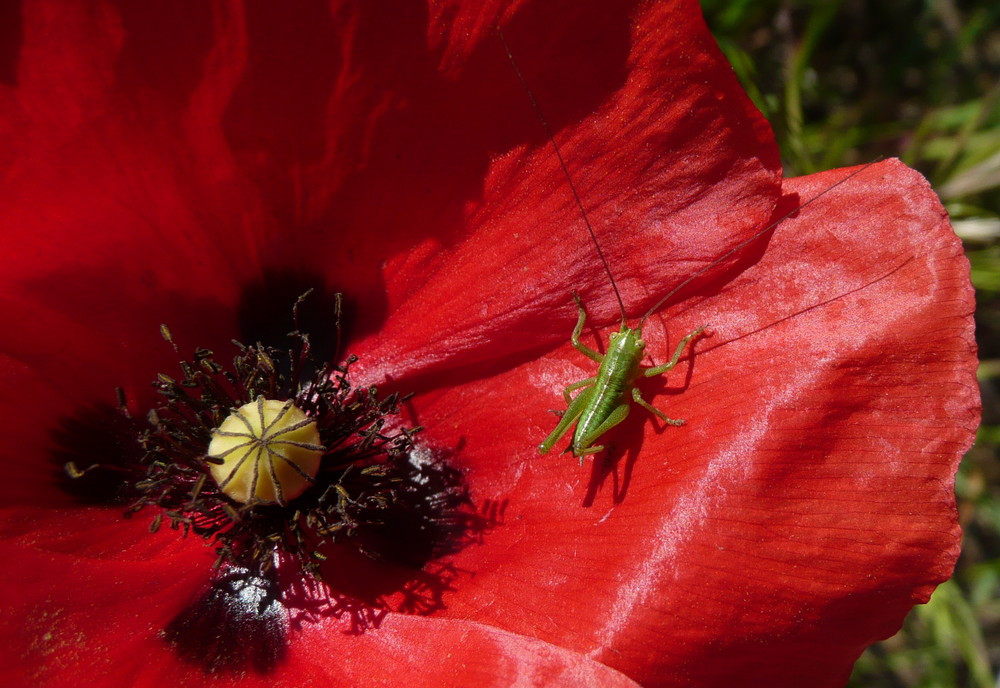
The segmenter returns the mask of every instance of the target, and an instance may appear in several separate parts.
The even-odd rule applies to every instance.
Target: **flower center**
[[[183,379],[160,373],[153,384],[163,403],[147,412],[144,423],[130,414],[124,393],[119,389],[119,413],[125,424],[120,444],[136,448],[117,463],[83,465],[68,460],[64,467],[71,480],[88,474],[117,482],[116,490],[131,502],[124,515],[130,516],[147,508],[155,509],[149,530],[156,532],[164,522],[186,534],[193,533],[212,543],[218,554],[217,566],[248,571],[247,575],[267,578],[283,560],[320,582],[322,568],[334,543],[380,561],[390,561],[416,569],[466,543],[466,530],[482,529],[478,515],[467,510],[469,504],[460,473],[427,448],[429,460],[418,460],[413,438],[420,428],[399,427],[399,394],[380,397],[374,387],[353,387],[348,369],[358,359],[349,355],[343,364],[319,363],[312,357],[309,336],[298,329],[297,304],[293,309],[295,326],[288,349],[234,342],[238,350],[229,367],[217,363],[211,350],[198,347],[190,360],[178,360]],[[164,338],[179,353],[168,328],[160,328]]]
[[[283,505],[301,495],[315,480],[324,452],[316,422],[293,404],[292,400],[283,402],[258,396],[256,401],[244,405],[229,415],[214,432],[208,448],[211,475],[225,495],[239,503],[277,503]]]

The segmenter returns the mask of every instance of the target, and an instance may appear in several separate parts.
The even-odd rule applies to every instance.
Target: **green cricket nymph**
[[[860,167],[784,216],[779,218],[684,279],[651,307],[641,318],[635,328],[627,327],[628,318],[622,296],[550,126],[544,116],[513,55],[501,29],[497,26],[497,34],[509,61],[527,96],[545,132],[615,296],[621,317],[619,330],[609,336],[608,352],[603,355],[581,343],[580,338],[587,316],[578,295],[572,294],[578,308],[578,320],[571,337],[571,343],[576,349],[599,364],[598,374],[571,384],[564,388],[563,395],[567,407],[555,429],[538,447],[539,453],[546,455],[573,424],[577,424],[572,440],[566,451],[580,458],[602,451],[606,445],[594,443],[625,419],[631,408],[629,399],[672,426],[683,426],[686,421],[668,417],[644,399],[635,383],[639,378],[659,376],[674,368],[690,342],[708,331],[708,326],[702,325],[682,338],[668,363],[651,366],[642,365],[646,344],[642,337],[642,328],[648,318],[656,312],[673,296],[693,281],[777,227],[782,221],[874,164],[877,160]],[[575,398],[569,393],[579,389],[583,390]]]

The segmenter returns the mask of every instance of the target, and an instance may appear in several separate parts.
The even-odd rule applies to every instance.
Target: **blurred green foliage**
[[[772,123],[781,148],[787,176],[867,162],[879,156],[897,156],[926,175],[940,195],[966,248],[977,293],[977,338],[980,348],[984,417],[978,440],[963,462],[957,481],[960,520],[964,529],[963,552],[953,579],[938,588],[929,604],[916,607],[896,636],[867,650],[856,665],[851,687],[936,688],[1000,686],[1000,519],[1000,331],[1000,3],[996,0],[701,0],[708,23],[751,97]]]

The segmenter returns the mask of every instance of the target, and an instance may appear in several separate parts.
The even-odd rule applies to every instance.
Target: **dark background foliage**
[[[962,686],[994,688],[1000,663],[1000,363],[1000,85],[1000,3],[987,0],[701,0],[708,23],[752,98],[773,124],[788,176],[870,161],[879,156],[895,156],[922,172],[938,191],[966,248],[977,293],[977,331],[984,416],[976,444],[963,461],[957,483],[960,517],[964,533],[963,551],[953,579],[939,587],[929,604],[914,608],[898,635],[869,649],[857,664],[850,686],[884,688],[941,688]]]

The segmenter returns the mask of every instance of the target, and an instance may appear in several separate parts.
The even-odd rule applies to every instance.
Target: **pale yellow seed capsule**
[[[242,406],[229,416],[214,432],[208,450],[208,456],[223,459],[223,464],[209,464],[211,473],[222,492],[235,501],[246,503],[252,501],[284,504],[300,495],[308,488],[318,471],[324,450],[314,421],[289,401],[285,402],[258,397],[256,401]]]

